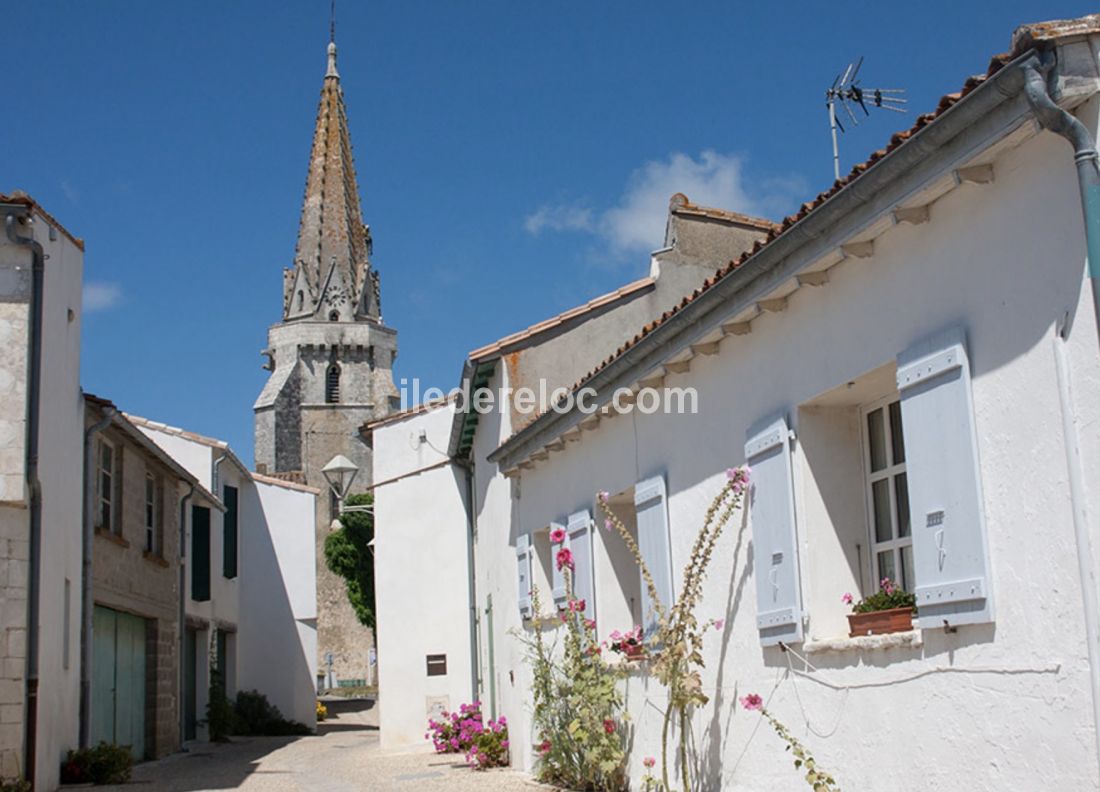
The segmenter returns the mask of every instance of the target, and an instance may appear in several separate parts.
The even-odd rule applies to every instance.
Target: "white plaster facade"
[[[204,717],[209,685],[209,652],[213,629],[227,632],[225,686],[231,698],[239,690],[258,689],[286,716],[314,728],[316,720],[316,589],[313,526],[317,489],[251,473],[225,443],[142,418],[129,416],[147,435],[224,502],[226,487],[236,488],[238,501],[238,550],[236,575],[226,575],[225,559],[224,510],[211,510],[209,600],[195,600],[193,511],[188,516],[185,611],[187,628],[194,631],[197,676],[195,710],[199,721]],[[197,725],[195,737],[206,736],[202,724]]]
[[[937,174],[926,166],[902,205],[864,194],[865,204],[820,237],[802,272],[826,276],[769,280],[749,306],[731,297],[727,311],[698,317],[698,336],[666,350],[666,359],[688,364],[657,371],[665,387],[692,386],[699,393],[697,414],[603,414],[598,421],[565,423],[568,439],[531,424],[514,440],[510,414],[482,416],[473,440],[476,591],[480,693],[491,712],[509,717],[514,765],[531,767],[530,675],[513,631],[527,629],[518,601],[516,544],[587,508],[598,518],[595,492],[629,495],[637,483],[659,476],[666,486],[667,543],[675,590],[703,515],[730,467],[746,461],[746,444],[766,421],[782,414],[794,436],[789,442],[794,543],[779,562],[756,509],[771,494],[756,486],[754,505],[736,515],[719,542],[705,585],[700,617],[725,619],[723,630],[706,635],[704,688],[712,703],[694,713],[693,730],[704,789],[797,790],[806,786],[768,726],[736,705],[737,696],[756,691],[846,789],[1087,789],[1100,783],[1073,512],[1083,510],[1095,540],[1100,497],[1095,487],[1100,461],[1100,363],[1073,154],[1063,139],[1040,129],[1018,95],[1011,108],[1020,115],[992,133],[993,116],[953,140]],[[960,381],[970,380],[966,411],[975,442],[973,497],[979,514],[955,536],[977,537],[985,606],[951,621],[893,638],[847,639],[842,593],[870,594],[875,585],[867,548],[870,541],[860,407],[896,396],[914,345],[954,328],[962,331]],[[601,638],[637,614],[626,595],[636,584],[636,571],[620,564],[619,538],[594,528],[594,609]],[[626,686],[633,734],[632,776],[640,777],[642,757],[659,753],[663,691],[656,682],[635,671]],[[757,626],[770,563],[793,564],[799,620],[786,652]],[[1078,84],[1094,95],[1074,110],[1095,137],[1097,130],[1097,39],[1076,36],[1057,55],[1093,76]],[[944,433],[933,423],[928,432],[905,440],[913,449],[966,448],[968,431]],[[403,499],[435,514],[438,490],[426,481],[408,483]],[[1087,492],[1072,495],[1067,451],[1077,445]],[[911,476],[927,476],[935,467],[926,456],[909,459]],[[630,385],[655,374],[639,369],[600,386]],[[463,517],[453,501],[436,519],[460,526]],[[509,386],[510,367],[499,366],[487,386]],[[406,585],[422,586],[435,572],[426,567]],[[938,512],[912,513],[914,532]],[[548,566],[536,542],[535,577]],[[967,467],[953,451],[941,466]]]
[[[477,687],[471,676],[468,528],[465,516],[466,470],[450,461],[445,451],[454,415],[454,401],[445,401],[430,409],[387,418],[372,430],[375,454],[375,536],[374,540],[379,682],[382,693],[379,699],[380,735],[385,750],[423,744],[427,718],[475,700]],[[428,656],[444,655],[445,673],[428,675]]]
[[[694,358],[689,374],[667,376],[665,385],[691,385],[699,391],[698,415],[617,416],[518,478],[514,518],[481,522],[478,569],[511,570],[517,533],[539,528],[578,508],[593,508],[596,489],[617,493],[654,474],[666,477],[672,566],[678,578],[703,515],[727,468],[745,461],[745,438],[762,419],[785,412],[797,439],[793,448],[798,553],[807,642],[791,653],[761,645],[757,632],[758,548],[748,519],[739,514],[719,543],[706,585],[702,617],[727,619],[723,633],[708,636],[704,685],[713,704],[697,712],[693,726],[707,784],[736,789],[800,789],[804,784],[758,716],[735,707],[736,696],[758,691],[845,787],[906,789],[1015,788],[1091,788],[1098,784],[1088,672],[1055,353],[1063,343],[1072,376],[1074,423],[1083,429],[1100,420],[1097,326],[1084,273],[1083,236],[1073,163],[1064,142],[1047,132],[995,157],[993,184],[963,185],[933,203],[929,223],[897,226],[876,239],[871,259],[849,258],[830,270],[825,288],[798,290],[781,313],[766,313],[752,323],[752,333],[723,340],[720,355]],[[841,641],[844,651],[812,652],[813,642],[845,635],[843,592],[872,591],[870,572],[855,561],[857,543],[868,541],[854,407],[893,392],[894,360],[913,343],[953,325],[966,329],[995,615],[992,623],[959,626],[956,633],[925,629],[919,646],[866,648]],[[636,731],[633,770],[659,747],[661,689],[636,675],[627,688]],[[507,607],[495,640],[503,676],[523,668],[518,648],[503,631],[520,625],[516,607]],[[596,563],[596,607],[600,636],[622,625],[599,618],[619,583],[606,564]],[[501,711],[523,724],[527,689],[502,684]],[[1100,446],[1095,432],[1079,432],[1085,471],[1100,471]],[[514,602],[514,580],[479,579],[479,595]],[[610,556],[618,538],[597,530],[597,558]],[[1074,318],[1065,343],[1056,336],[1066,315]],[[1095,133],[1095,102],[1081,112]],[[1093,487],[1088,513],[1100,507]]]
[[[58,787],[60,759],[77,744],[79,703],[82,474],[82,403],[79,385],[83,245],[29,198],[0,196],[4,219],[10,213],[32,217],[32,223],[15,222],[15,232],[40,243],[46,258],[44,268],[39,450],[39,476],[42,494],[42,518],[38,638],[39,642],[38,695],[34,777],[39,789],[48,792]],[[11,288],[21,272],[29,279],[32,258],[29,248],[15,245],[0,231],[0,275],[5,283],[0,296],[0,778],[29,775],[23,761],[27,722],[25,704],[27,673],[29,549],[29,495],[26,485],[25,445],[28,375],[29,304]]]

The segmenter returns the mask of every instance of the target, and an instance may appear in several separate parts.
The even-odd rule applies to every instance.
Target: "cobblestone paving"
[[[96,788],[108,792],[199,792],[235,789],[251,792],[431,792],[442,789],[451,792],[500,792],[517,789],[531,792],[540,787],[528,781],[526,775],[506,769],[476,773],[459,762],[459,757],[420,752],[384,755],[379,747],[376,710],[362,702],[328,702],[330,718],[318,728],[318,735],[301,738],[236,738],[229,744],[193,744],[188,752],[136,766],[131,785]]]

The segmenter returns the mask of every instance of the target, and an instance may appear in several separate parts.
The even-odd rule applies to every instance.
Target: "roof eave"
[[[803,267],[872,223],[875,218],[903,202],[944,172],[974,156],[992,140],[1007,134],[1031,113],[1021,90],[1024,82],[1021,67],[1038,56],[1030,50],[1015,58],[902,144],[882,158],[678,312],[581,384],[597,394],[589,403],[599,407],[608,403],[616,387],[630,384],[671,356],[699,339],[705,333],[796,274]],[[507,471],[587,417],[575,409],[568,412],[548,411],[508,439],[487,458]]]

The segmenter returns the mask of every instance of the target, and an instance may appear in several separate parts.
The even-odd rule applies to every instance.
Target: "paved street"
[[[492,792],[500,790],[532,790],[539,787],[512,770],[476,772],[461,764],[460,757],[424,753],[383,754],[378,746],[377,711],[369,701],[327,701],[330,717],[319,726],[318,735],[302,738],[237,738],[227,745],[196,744],[186,753],[136,766],[132,784],[99,789],[132,792],[143,787],[156,792],[191,792],[236,789],[252,792],[430,792],[434,790]]]

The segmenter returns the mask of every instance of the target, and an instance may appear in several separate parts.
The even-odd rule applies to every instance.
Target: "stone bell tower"
[[[359,426],[385,416],[400,405],[391,370],[397,351],[397,332],[383,324],[379,274],[372,266],[370,228],[363,223],[345,106],[336,61],[336,44],[330,41],[314,134],[293,266],[284,270],[282,320],[269,328],[265,367],[271,374],[254,406],[256,471],[321,488],[316,517],[318,670],[326,674],[326,684],[368,678],[372,631],[360,624],[347,600],[344,581],[327,570],[322,549],[337,507],[320,469],[337,454],[344,454],[361,468],[352,491],[361,491],[372,482],[372,452],[359,436]],[[332,679],[328,679],[326,657],[332,653]]]

